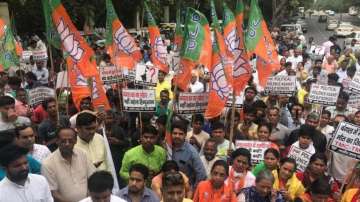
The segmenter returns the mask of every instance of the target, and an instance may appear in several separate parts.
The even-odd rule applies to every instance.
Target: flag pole
[[[59,104],[58,100],[59,101],[58,97],[61,95],[61,91],[60,90],[59,95],[57,95],[56,86],[56,82],[54,79],[53,85],[54,83],[55,95],[56,106],[57,114],[57,120],[59,125],[60,119]],[[52,49],[50,44],[49,43],[47,47],[49,51],[50,64],[51,68],[50,70],[51,74],[54,74],[55,73],[53,60],[52,53]],[[49,81],[48,82],[49,84]]]
[[[230,131],[229,142],[230,140],[229,146],[229,150],[230,150],[234,149],[232,147],[233,138],[234,134],[234,130],[235,120],[234,122],[235,114],[235,103],[236,99],[235,90],[233,90],[232,103],[231,113],[230,126]]]

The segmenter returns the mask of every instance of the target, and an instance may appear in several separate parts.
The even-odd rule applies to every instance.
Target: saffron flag
[[[0,71],[8,70],[11,66],[18,66],[19,64],[19,60],[17,46],[16,42],[10,27],[6,24],[4,20],[0,18],[0,67]]]
[[[49,0],[42,0],[42,4],[45,21],[46,29],[46,34],[47,42],[57,49],[60,49],[61,47],[61,42],[59,34],[58,35],[57,31],[54,26],[51,15],[51,9],[49,4]]]
[[[79,69],[70,57],[66,57],[67,67],[67,71],[69,80],[69,84],[71,89],[72,97],[74,103],[77,109],[80,110],[80,103],[82,99],[87,97],[91,97],[91,93],[87,80],[83,75]]]
[[[236,8],[236,18],[225,2],[223,4],[224,14],[223,19],[223,26],[225,43],[227,47],[228,52],[233,54],[233,79],[232,86],[236,96],[242,92],[251,76],[251,67],[249,63],[249,59],[244,46],[243,20],[243,5],[241,0],[238,0]]]
[[[169,72],[169,67],[167,63],[167,49],[163,42],[162,38],[160,34],[160,31],[155,21],[146,2],[146,0],[144,3],[145,7],[145,11],[148,24],[148,29],[150,37],[151,51],[152,51],[151,58],[152,63],[160,70],[167,73]]]
[[[206,18],[203,14],[196,10],[192,8],[187,8],[187,13],[185,23],[184,37],[181,49],[180,56],[180,68],[177,74],[174,78],[175,83],[182,91],[186,91],[191,78],[191,72],[193,68],[200,64],[205,66],[206,68],[210,68],[211,62],[211,53],[212,49],[211,40],[211,34],[209,24]]]
[[[139,48],[135,42],[134,38],[129,34],[117,16],[111,0],[106,0],[107,17],[106,22],[106,45],[108,53],[111,57],[112,62],[115,66],[124,68],[129,69],[133,69],[138,62],[142,59],[142,55]]]
[[[259,81],[260,86],[265,87],[268,79],[274,71],[279,70],[280,66],[278,59],[278,57],[274,43],[272,39],[269,31],[268,31],[266,23],[263,18],[258,4],[257,0],[251,0],[250,13],[249,15],[248,28],[245,39],[246,48],[248,52],[249,56],[256,54],[257,58],[264,62],[264,65],[257,66]]]
[[[97,72],[96,63],[94,55],[94,52],[86,42],[84,38],[80,34],[80,33],[72,22],[68,14],[63,6],[59,0],[49,0],[50,6],[52,13],[52,19],[61,40],[63,50],[68,54],[81,72],[83,76],[88,77],[94,76]]]
[[[107,99],[103,86],[103,84],[100,78],[99,73],[89,79],[83,75],[79,69],[70,56],[67,56],[66,59],[68,70],[67,68],[68,74],[69,82],[72,94],[73,101],[78,110],[80,109],[80,103],[82,99],[87,97],[91,97],[94,108],[102,108],[106,110],[111,109]]]
[[[208,119],[214,118],[220,115],[224,109],[230,92],[231,86],[229,80],[230,75],[227,75],[227,69],[232,70],[232,63],[227,56],[224,38],[221,34],[220,30],[220,26],[217,18],[214,4],[213,0],[211,2],[211,13],[215,35],[213,42],[213,48],[212,55],[210,72],[211,76],[210,89],[207,109],[206,109],[205,113],[205,117]]]

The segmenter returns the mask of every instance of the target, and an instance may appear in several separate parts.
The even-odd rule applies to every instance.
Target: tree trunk
[[[284,9],[288,6],[289,2],[288,0],[273,0],[273,13],[272,24],[277,26],[280,22],[280,19],[282,19],[286,13],[286,9]],[[274,5],[275,2],[275,7]]]

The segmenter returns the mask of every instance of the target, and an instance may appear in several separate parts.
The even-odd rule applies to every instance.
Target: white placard
[[[241,93],[241,94],[235,97],[235,108],[242,108],[243,106],[244,97],[244,93]],[[232,103],[233,99],[232,90],[229,94],[229,96],[226,103],[226,107],[232,107]]]
[[[292,95],[296,90],[296,77],[294,76],[273,76],[268,79],[264,92],[269,94],[270,93],[273,95]]]
[[[141,64],[139,63],[136,67],[136,69],[135,84],[139,85],[152,86],[156,86],[158,79],[158,71],[159,71],[155,66],[151,65]]]
[[[244,148],[249,150],[251,154],[251,158],[252,164],[257,164],[264,160],[264,153],[267,149],[271,147],[271,142],[258,141],[242,140],[237,140],[236,143],[235,147],[238,148]]]
[[[48,57],[47,52],[46,50],[34,50],[33,52],[32,50],[32,54],[34,61],[42,61],[47,60]]]
[[[156,110],[155,97],[155,90],[134,89],[123,89],[122,92],[123,103],[123,107],[124,111],[133,112],[153,112]]]
[[[55,97],[55,90],[47,87],[39,87],[29,90],[28,95],[28,101],[29,105],[34,106],[41,103],[42,102],[47,98],[51,97]]]
[[[295,159],[297,166],[297,171],[299,171],[304,172],[306,168],[307,167],[309,162],[312,155],[312,154],[301,149],[293,145],[292,145],[287,156],[291,158]]]
[[[360,108],[360,94],[350,94],[348,104],[347,106],[354,108],[359,110]]]
[[[32,51],[23,51],[21,57],[21,61],[25,63],[28,63],[30,60],[30,56],[32,56]]]
[[[200,113],[204,113],[207,107],[209,93],[184,93],[182,92],[179,94],[177,112],[180,114],[187,114]]]
[[[357,126],[353,124],[346,122],[341,122],[338,126],[331,141],[330,148],[330,150],[347,156],[353,158],[360,160],[360,127]]]
[[[356,72],[352,80],[350,81],[349,86],[349,91],[357,94],[360,94],[360,71],[356,71]]]
[[[119,69],[115,66],[104,66],[106,67],[102,67],[98,70],[100,70],[100,77],[104,84],[108,85],[112,84],[116,84],[119,83],[122,79],[122,73],[120,69]]]
[[[324,105],[333,106],[336,104],[338,96],[340,91],[340,87],[338,86],[321,85],[317,84],[312,84],[310,92],[308,97],[309,103],[314,104],[319,104]]]
[[[56,89],[63,88],[69,88],[70,86],[68,82],[68,76],[67,71],[62,71],[58,73],[57,72],[56,83]]]

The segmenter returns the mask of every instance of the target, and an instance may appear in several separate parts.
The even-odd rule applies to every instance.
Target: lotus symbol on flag
[[[75,66],[74,65],[74,70],[72,71],[75,71],[76,75],[76,85],[81,86],[88,86],[87,80],[85,78],[81,73],[79,69]]]
[[[163,44],[163,42],[161,38],[162,37],[156,37],[154,47],[156,52],[155,55],[156,57],[161,63],[166,64],[166,58],[167,52],[166,48]]]
[[[61,18],[59,23],[57,26],[57,30],[60,35],[64,48],[74,60],[79,61],[81,58],[84,52],[84,50],[80,47],[80,43],[79,42],[75,40],[75,37],[73,33],[70,33],[69,27],[65,25],[63,19]]]
[[[129,55],[135,51],[136,51],[136,47],[135,43],[128,34],[123,26],[122,26],[115,32],[114,36],[118,49],[124,52]]]
[[[233,77],[237,78],[238,77],[242,76],[243,74],[247,74],[248,72],[244,67],[245,64],[246,66],[246,61],[243,57],[244,51],[240,49],[239,50],[240,44],[240,38],[236,33],[236,29],[234,28],[229,34],[225,36],[225,42],[227,46],[229,51],[233,53],[234,58],[233,73]]]
[[[221,99],[224,99],[228,97],[229,95],[230,89],[228,84],[226,78],[224,70],[222,66],[222,63],[218,63],[213,70],[211,74],[211,79],[212,87],[216,92]]]
[[[92,79],[92,99],[96,99],[100,97],[99,94],[99,92],[97,86],[97,82],[94,76]]]

